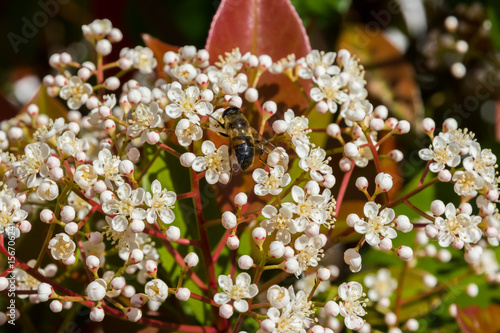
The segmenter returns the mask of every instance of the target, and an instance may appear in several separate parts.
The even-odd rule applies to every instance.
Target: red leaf
[[[179,48],[178,46],[171,45],[163,42],[156,38],[155,38],[148,34],[142,34],[141,36],[146,46],[152,50],[154,55],[157,60],[158,64],[156,69],[159,77],[165,77],[163,70],[164,66],[163,57],[166,52],[170,51],[177,52]]]
[[[211,62],[216,61],[219,56],[238,47],[243,55],[247,52],[257,55],[268,54],[275,62],[294,52],[297,59],[306,55],[311,51],[309,39],[301,20],[289,0],[223,0],[212,22],[205,48],[209,51]],[[296,113],[307,107],[308,102],[293,83],[284,75],[274,75],[266,72],[259,81],[259,88],[265,87],[267,89],[259,89],[260,95],[267,100],[272,100],[279,104],[280,109],[293,107]],[[313,84],[309,81],[300,81],[305,92],[308,94]]]
[[[500,305],[493,304],[484,309],[483,309],[478,306],[470,306],[466,308],[460,309],[459,307],[456,319],[462,331],[466,333],[493,332],[500,332],[500,323],[498,319],[500,315]]]

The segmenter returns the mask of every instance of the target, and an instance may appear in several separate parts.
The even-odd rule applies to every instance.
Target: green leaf
[[[490,35],[494,46],[496,50],[500,50],[500,3],[495,0],[489,0],[487,8],[488,18],[491,22],[491,28]]]

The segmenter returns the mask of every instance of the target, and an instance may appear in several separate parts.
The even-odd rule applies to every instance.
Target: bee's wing
[[[289,158],[287,154],[285,149],[281,147],[277,147],[266,139],[262,137],[262,135],[256,130],[252,127],[252,134],[254,138],[255,144],[258,149],[260,149],[259,156],[260,160],[265,163],[262,157],[263,153],[265,152],[267,156],[268,162],[269,164],[269,159],[272,155],[272,160],[278,164],[288,164]]]
[[[230,138],[229,142],[230,160],[231,168],[233,172],[237,172],[240,170],[240,166],[239,164],[236,156],[236,152],[233,146],[232,140]]]

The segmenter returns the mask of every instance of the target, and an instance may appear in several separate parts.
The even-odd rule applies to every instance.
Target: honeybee
[[[242,110],[236,107],[229,107],[223,111],[221,116],[222,122],[212,116],[210,117],[212,125],[217,129],[223,128],[224,132],[215,130],[218,134],[229,138],[229,147],[231,168],[233,172],[237,172],[241,170],[245,171],[253,164],[257,148],[259,151],[259,158],[265,165],[269,165],[261,158],[265,151],[270,154],[265,148],[265,144],[273,148],[273,152],[277,152],[279,160],[283,156],[284,149],[279,150],[266,140],[261,137],[257,130],[251,127]],[[286,163],[288,162],[288,158],[286,158]]]

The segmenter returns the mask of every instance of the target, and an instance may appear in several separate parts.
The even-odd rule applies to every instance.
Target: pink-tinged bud
[[[497,228],[491,227],[487,227],[485,231],[485,235],[489,238],[497,237],[498,233],[498,232]]]
[[[75,122],[69,122],[68,125],[67,129],[72,132],[77,136],[81,129],[79,124]]]
[[[397,126],[398,122],[399,121],[395,118],[391,117],[392,118],[388,118],[385,122],[385,124],[384,128],[388,130],[392,130],[393,129]]]
[[[286,132],[288,128],[288,127],[287,123],[283,120],[277,120],[273,123],[272,127],[276,134],[281,134]]]
[[[85,152],[81,151],[79,151],[75,154],[75,158],[76,162],[80,163],[81,164],[85,162],[87,157]]]
[[[69,222],[74,220],[76,215],[75,209],[71,206],[67,205],[62,208],[60,213],[61,221],[64,222]]]
[[[64,172],[62,168],[58,167],[51,169],[49,173],[50,178],[56,181],[59,180],[64,177]]]
[[[360,219],[358,215],[354,213],[352,213],[347,216],[346,221],[347,225],[351,227],[354,227],[355,222],[356,222]]]
[[[109,139],[104,139],[99,142],[99,148],[100,150],[107,149],[112,149],[113,144],[112,140],[108,138]]]
[[[196,266],[199,262],[199,258],[197,254],[193,252],[189,252],[184,259],[184,261],[185,265],[189,268],[192,268]]]
[[[114,193],[108,190],[106,190],[100,194],[100,199],[101,203],[103,203],[110,200],[115,198],[115,197]]]
[[[61,312],[63,308],[63,304],[58,300],[53,300],[50,304],[49,306],[51,311],[55,313],[57,313]]]
[[[264,319],[260,324],[260,328],[265,332],[272,332],[275,330],[276,326],[275,322],[270,319]]]
[[[460,205],[459,209],[460,213],[464,214],[469,215],[472,213],[472,206],[468,203],[464,203]]]
[[[451,118],[447,118],[443,123],[443,132],[446,132],[450,130],[456,130],[458,127],[458,123],[455,119]]]
[[[91,188],[88,188],[84,190],[82,190],[82,192],[86,198],[90,199],[94,198],[95,194],[96,194],[93,188],[94,187],[89,187]]]
[[[78,224],[74,222],[68,222],[64,227],[65,232],[69,235],[73,235],[77,233],[79,229],[78,226]]]
[[[126,309],[126,313],[127,317],[131,322],[135,322],[139,321],[142,317],[142,312],[140,309],[133,307]]]
[[[42,81],[45,86],[48,87],[52,87],[55,83],[55,79],[53,75],[46,75],[43,79]]]
[[[436,286],[438,282],[436,277],[431,274],[427,274],[423,277],[423,281],[426,286],[432,288]]]
[[[122,32],[117,28],[112,28],[107,37],[112,43],[120,42],[122,40],[123,36]]]
[[[174,242],[177,241],[180,237],[180,230],[178,227],[174,226],[169,226],[171,227],[168,227],[165,234],[168,241]]]
[[[182,166],[187,167],[191,167],[192,164],[196,157],[197,156],[192,153],[188,152],[187,153],[183,153],[180,157],[180,162]]]
[[[102,194],[103,192],[107,190],[107,186],[105,182],[102,180],[98,180],[94,185],[93,187],[95,192],[98,194]]]
[[[133,219],[130,224],[129,227],[130,231],[131,231],[134,233],[140,233],[144,230],[145,226],[145,224],[143,220],[135,219]]]
[[[428,244],[424,249],[425,253],[428,257],[432,257],[436,256],[437,252],[437,251],[436,247],[432,244]]]
[[[384,318],[385,323],[389,326],[391,326],[395,325],[397,321],[397,316],[392,312],[390,312],[386,314]]]
[[[11,127],[8,131],[8,138],[13,141],[19,141],[23,136],[23,131],[21,128],[17,127]]]
[[[135,288],[134,287],[130,285],[127,285],[122,288],[121,296],[122,295],[127,298],[131,298],[136,292]]]
[[[234,235],[230,235],[227,239],[226,244],[230,250],[235,250],[239,247],[240,243],[238,236]]]
[[[233,307],[229,304],[226,303],[226,304],[221,305],[219,309],[219,314],[222,318],[227,319],[228,319],[233,315],[234,311]]]
[[[138,263],[142,261],[144,257],[144,254],[142,250],[138,249],[133,249],[129,256],[129,261],[133,263]]]
[[[68,110],[67,118],[69,122],[81,123],[80,122],[82,118],[82,114],[79,111],[75,110],[70,110],[69,112]],[[89,99],[91,99],[90,97]],[[88,100],[87,101],[88,103]]]
[[[358,251],[357,251],[353,248],[349,249],[344,252],[344,262],[348,265],[349,265],[350,270],[355,273],[360,271],[362,266],[362,259]]]
[[[26,220],[23,220],[18,223],[18,228],[21,233],[27,233],[31,231],[32,226],[30,222]]]
[[[90,78],[92,74],[91,70],[85,67],[83,67],[78,70],[77,75],[82,81],[86,81]]]
[[[330,136],[334,138],[340,137],[341,133],[341,131],[339,125],[335,123],[332,123],[328,125],[326,129],[326,133]]]
[[[359,177],[356,179],[355,186],[361,191],[363,191],[367,189],[369,184],[367,178],[365,177]]]
[[[336,181],[336,177],[330,174],[325,174],[327,175],[323,175],[323,180],[322,185],[326,188],[331,188],[335,185]]]
[[[66,77],[62,75],[56,75],[55,78],[55,85],[59,87],[62,87],[68,84],[68,81]]]
[[[177,64],[179,60],[179,57],[177,53],[170,51],[169,51],[164,54],[163,59],[164,63],[171,67]]]
[[[20,204],[24,204],[27,200],[28,197],[26,193],[23,193],[21,192],[16,194],[16,198],[19,202]]]
[[[342,157],[339,162],[339,166],[341,170],[341,171],[346,172],[350,171],[352,167],[352,162],[349,158],[345,157]]]
[[[345,144],[344,148],[344,152],[346,156],[350,158],[354,158],[358,156],[359,154],[359,147],[355,144],[351,142],[349,142]]]
[[[466,288],[466,292],[468,296],[473,298],[477,296],[479,291],[478,285],[474,283],[470,283]]]
[[[391,160],[397,163],[401,162],[403,159],[404,157],[403,153],[399,150],[395,149],[390,152],[389,153],[388,155]]]
[[[106,119],[103,123],[103,128],[109,133],[113,133],[116,128],[116,125],[114,120],[110,119]]]
[[[39,107],[35,104],[30,104],[27,108],[27,112],[30,117],[35,117],[39,115]]]
[[[488,200],[493,201],[497,201],[499,198],[499,192],[495,189],[491,189],[487,191],[485,196]]]
[[[239,207],[243,206],[247,203],[248,199],[247,195],[243,192],[240,192],[235,196],[234,201],[235,205]]]
[[[419,228],[419,229],[416,230],[416,237],[415,239],[417,244],[420,245],[426,245],[429,241],[429,239],[426,234],[424,229]]]
[[[250,68],[256,68],[259,64],[259,59],[258,57],[254,55],[250,55],[248,58],[247,63]]]
[[[331,275],[330,269],[329,269],[325,267],[320,267],[322,268],[319,268],[316,274],[318,279],[318,280],[322,281],[326,281],[330,279]]]
[[[99,105],[99,101],[96,96],[90,96],[86,102],[86,107],[91,110],[92,110],[98,107]],[[78,121],[81,121],[81,119],[78,119]]]
[[[60,59],[59,59],[61,63],[62,64],[66,65],[72,62],[72,58],[70,54],[66,52],[64,52],[60,54]]]
[[[140,157],[140,153],[138,149],[134,147],[127,151],[127,157],[130,161],[134,162],[134,163],[138,161]]]
[[[452,245],[453,248],[457,250],[461,250],[464,246],[464,243],[462,239],[458,238],[454,238],[451,245]]]
[[[157,269],[157,265],[155,261],[151,260],[147,260],[145,266],[145,268],[148,274],[151,276],[155,278],[156,276]]]
[[[446,249],[442,249],[440,250],[439,250],[436,256],[437,259],[442,262],[449,262],[452,258],[451,252]]]
[[[438,216],[442,215],[445,211],[446,208],[443,202],[444,201],[438,200],[433,200],[430,207],[431,212],[436,216]]]
[[[86,259],[86,265],[89,270],[97,272],[100,266],[100,259],[93,255],[89,255]]]
[[[386,173],[379,173],[375,178],[375,182],[377,187],[380,191],[385,192],[389,191],[392,188],[393,184],[392,176],[390,174]]]
[[[140,307],[144,306],[149,299],[147,295],[139,293],[138,293],[134,295],[133,295],[130,300],[132,306],[136,308],[140,308]]]
[[[238,260],[238,264],[239,268],[243,270],[247,270],[251,268],[254,263],[253,259],[250,256],[246,255],[242,255]]]
[[[124,277],[120,276],[121,277],[116,277],[111,280],[111,286],[113,290],[120,290],[125,287],[126,282]]]
[[[55,216],[53,212],[51,210],[47,209],[43,209],[40,214],[40,218],[42,222],[47,223],[51,223],[55,220]]]
[[[262,107],[264,112],[268,113],[269,114],[274,115],[277,111],[277,104],[273,101],[266,101],[263,105]]]
[[[459,79],[463,78],[466,74],[467,73],[467,69],[464,64],[460,62],[456,62],[450,67],[450,71],[453,76],[458,79]]]
[[[127,58],[120,58],[118,61],[119,68],[122,70],[127,70],[131,68],[133,64],[132,60],[131,60]]]
[[[309,223],[306,227],[305,231],[303,232],[309,237],[314,237],[318,235],[319,233],[319,229],[320,229],[318,224],[314,223]]]
[[[262,55],[258,57],[259,63],[259,67],[263,69],[269,69],[272,65],[272,59],[270,56],[266,55]]]
[[[265,229],[261,227],[256,227],[252,232],[252,236],[257,246],[260,248],[265,240],[266,239],[267,233]]]
[[[438,179],[442,182],[449,182],[451,180],[452,176],[450,171],[446,169],[444,169],[438,172]]]
[[[104,83],[104,86],[106,89],[114,91],[120,87],[120,80],[116,77],[112,76],[112,77],[107,78]]]
[[[405,120],[400,120],[395,128],[395,134],[405,134],[409,132],[411,127],[410,123],[409,122]]]
[[[286,260],[287,259],[294,257],[295,255],[294,249],[290,246],[286,246],[285,248],[285,252],[283,256]]]
[[[273,258],[280,258],[284,255],[285,251],[285,247],[283,243],[280,241],[273,241],[269,246],[269,255]]]
[[[120,173],[125,176],[129,176],[133,174],[134,170],[134,164],[129,160],[122,160],[120,163],[118,168]]]
[[[319,101],[316,105],[316,109],[318,113],[323,114],[325,114],[329,109],[328,105],[327,103],[323,101]]]
[[[382,238],[379,244],[379,248],[383,251],[389,251],[391,250],[393,246],[391,238],[385,237],[383,238]]]
[[[258,90],[254,88],[248,88],[245,92],[245,98],[248,102],[252,103],[258,100],[259,96]]]
[[[470,264],[474,264],[478,262],[483,252],[483,248],[480,246],[471,246],[469,250],[466,250],[464,257],[465,261]]]
[[[88,284],[86,291],[88,296],[91,301],[99,301],[103,299],[106,295],[107,285],[106,281],[104,279],[100,278],[93,281]]]
[[[142,96],[141,92],[137,89],[132,89],[134,90],[129,91],[127,95],[128,102],[133,105],[137,105],[141,102],[142,98]]]
[[[387,107],[383,105],[378,105],[380,106],[375,107],[373,111],[375,117],[383,120],[387,119],[389,111],[388,111]]]
[[[237,218],[235,214],[229,211],[227,211],[222,214],[221,222],[223,227],[229,230],[235,228],[237,225]]]
[[[105,313],[102,307],[93,307],[91,311],[89,317],[91,321],[96,322],[100,322],[104,319],[105,315]]]
[[[219,175],[219,181],[221,184],[225,184],[229,183],[230,179],[230,174],[228,172],[224,172]]]
[[[243,102],[241,97],[237,96],[232,96],[230,100],[229,101],[229,106],[238,107],[236,108],[241,108]]]
[[[112,46],[109,40],[105,39],[101,39],[103,40],[99,40],[96,45],[96,52],[104,56],[106,56],[110,54],[112,50]]]
[[[51,55],[49,59],[49,63],[53,68],[57,68],[61,63],[60,58],[60,54],[56,53],[55,53]]]
[[[324,307],[325,313],[330,317],[335,317],[339,315],[340,309],[337,303],[331,300],[327,302]]]
[[[208,84],[208,76],[205,74],[201,73],[200,75],[199,73],[195,79],[195,83],[199,86],[205,88]]]
[[[88,236],[88,240],[94,245],[100,244],[103,240],[103,236],[100,232],[94,231],[96,232],[91,232]]]
[[[410,247],[406,246],[402,246],[397,249],[397,254],[401,260],[405,261],[409,261],[413,256],[413,251]]]
[[[385,125],[383,120],[379,118],[372,118],[369,123],[369,126],[371,130],[375,131],[379,131],[383,130],[384,126]]]
[[[284,271],[288,273],[293,274],[298,271],[299,265],[298,261],[294,258],[289,258],[291,259],[287,259],[280,264],[280,268],[284,270]]]
[[[406,233],[412,230],[413,229],[413,225],[410,221],[408,217],[405,215],[399,215],[394,221],[396,229],[405,233]]]
[[[413,332],[417,331],[419,328],[419,324],[417,320],[413,318],[411,318],[405,323],[405,327],[408,331]]]
[[[53,290],[52,286],[46,283],[41,283],[38,287],[37,291],[38,299],[40,302],[44,302],[51,298],[57,295]]]
[[[432,118],[424,118],[422,121],[421,125],[422,129],[425,133],[429,135],[433,135],[434,132],[436,127],[435,122]]]
[[[127,267],[126,267],[125,271],[126,273],[131,275],[135,273],[136,272],[138,267],[136,266],[138,265],[131,265]]]
[[[176,292],[175,294],[176,298],[180,301],[185,301],[189,300],[191,295],[191,291],[187,288],[179,288]]]

